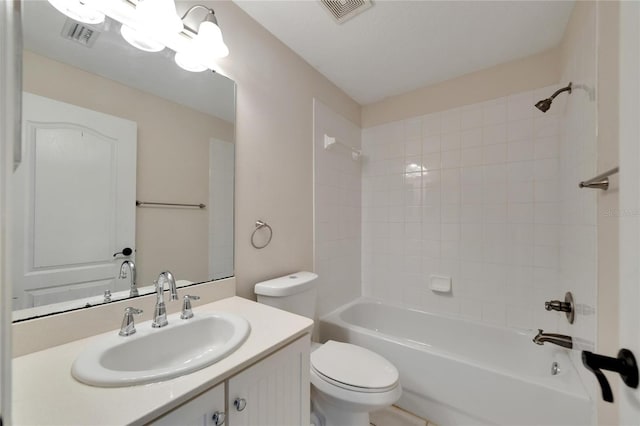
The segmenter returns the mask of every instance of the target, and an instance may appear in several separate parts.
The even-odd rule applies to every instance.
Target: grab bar
[[[607,190],[609,186],[609,179],[608,177],[619,172],[619,167],[615,167],[590,179],[582,181],[578,184],[579,188],[589,188]]]

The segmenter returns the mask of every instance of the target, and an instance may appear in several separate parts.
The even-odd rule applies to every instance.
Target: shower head
[[[535,106],[537,108],[544,113],[544,112],[548,111],[551,106],[553,99],[559,94],[565,91],[572,92],[572,83],[570,82],[567,86],[558,90],[550,97],[546,99],[541,100],[536,103]]]
[[[552,98],[548,98],[543,100],[538,101],[535,105],[535,107],[539,109],[540,111],[545,112],[551,107],[552,102]]]

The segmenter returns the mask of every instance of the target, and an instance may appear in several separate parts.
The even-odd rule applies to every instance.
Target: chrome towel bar
[[[153,206],[158,207],[180,207],[197,208],[202,209],[206,208],[206,204],[192,204],[172,203],[152,202],[148,202],[140,201],[136,200],[136,206],[139,207]]]
[[[615,167],[590,179],[582,181],[578,184],[579,188],[589,188],[607,190],[609,186],[609,179],[608,177],[619,172],[619,167]]]

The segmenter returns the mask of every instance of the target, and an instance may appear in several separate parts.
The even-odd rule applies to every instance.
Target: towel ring
[[[252,232],[251,237],[251,243],[254,248],[258,249],[262,249],[269,245],[271,241],[273,235],[273,231],[270,225],[269,226],[266,222],[259,220],[255,222],[255,230]],[[269,235],[268,239],[265,244],[264,244],[260,246],[255,243],[254,240],[256,233],[259,230],[263,228],[267,228],[269,231]]]

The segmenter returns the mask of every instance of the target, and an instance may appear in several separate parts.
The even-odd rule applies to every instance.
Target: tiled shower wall
[[[559,194],[560,119],[565,107],[564,99],[558,97],[550,110],[544,114],[533,107],[536,101],[548,97],[558,87],[549,87],[366,129],[362,133],[363,162],[362,171],[362,274],[363,294],[427,310],[510,327],[557,329],[559,316],[543,310],[544,301],[561,296],[558,281],[560,230],[561,220]],[[452,293],[435,293],[429,287],[431,274],[452,277]]]

